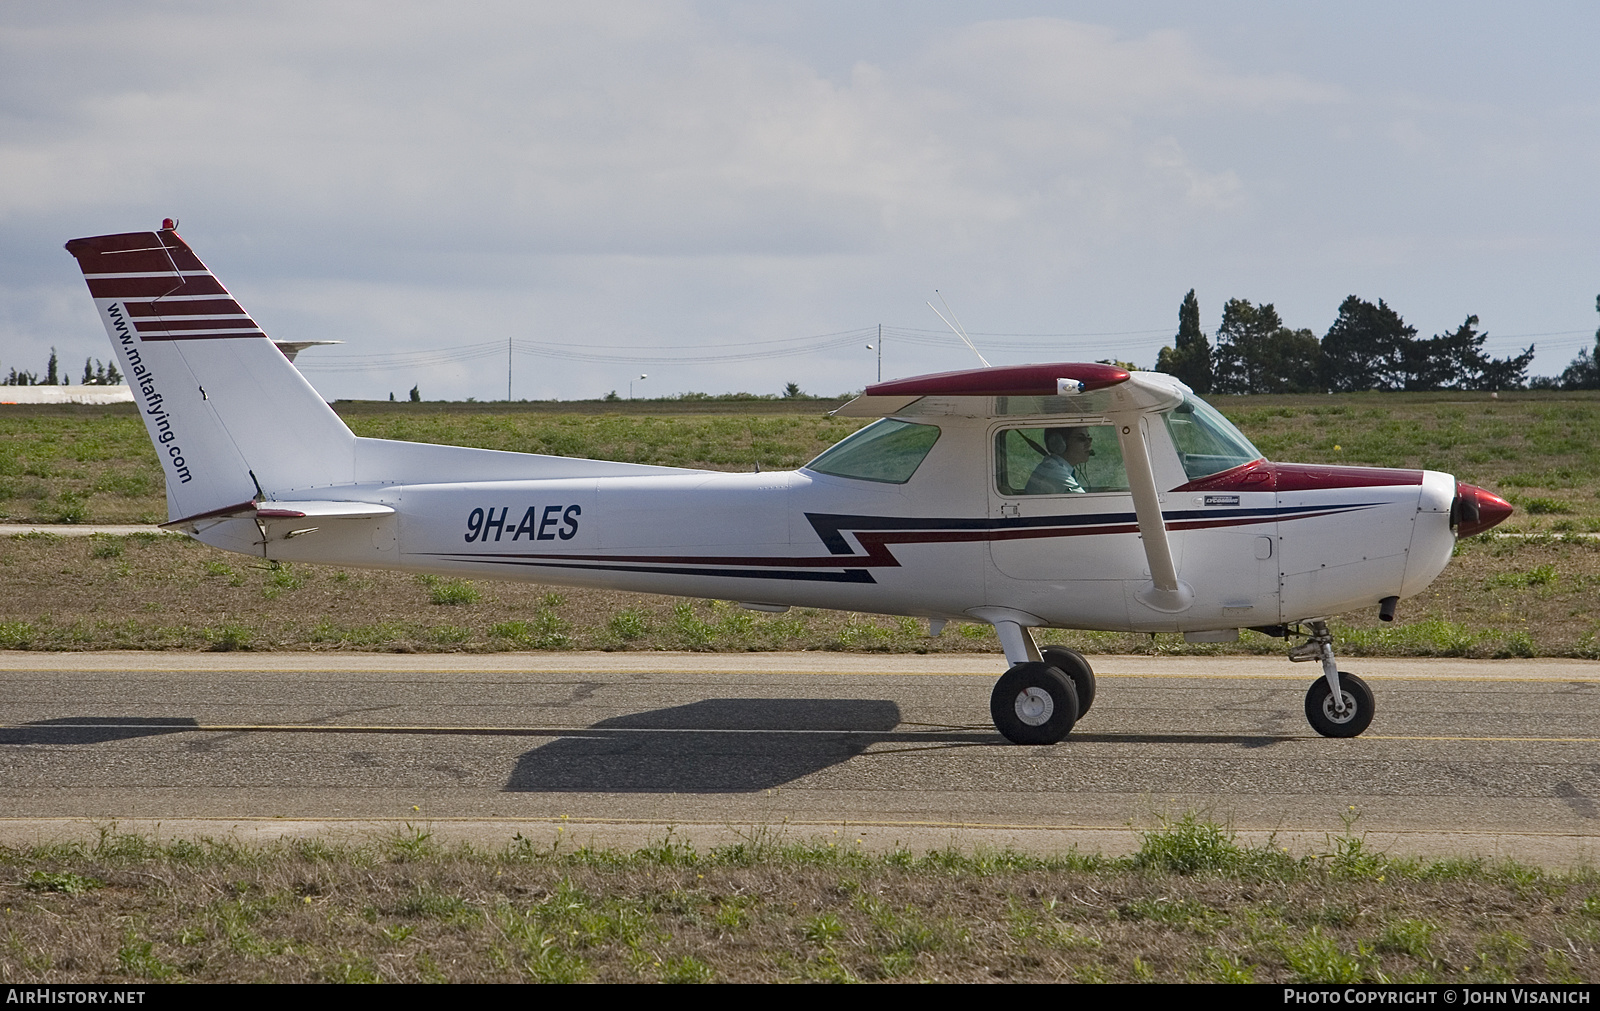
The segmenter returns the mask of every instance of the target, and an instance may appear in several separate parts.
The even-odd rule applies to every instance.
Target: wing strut
[[[1168,538],[1150,457],[1144,416],[1140,414],[1122,413],[1114,419],[1128,477],[1138,525],[1153,582],[1136,594],[1137,599],[1154,610],[1167,613],[1177,613],[1189,609],[1194,596],[1192,587],[1178,578]]]

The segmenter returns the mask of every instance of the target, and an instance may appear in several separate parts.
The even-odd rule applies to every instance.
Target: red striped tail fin
[[[256,337],[267,336],[176,233],[169,218],[160,232],[128,233],[71,240],[65,248],[78,259],[93,298],[121,302],[132,327],[144,341]]]
[[[169,522],[279,492],[350,483],[354,476],[354,435],[180,237],[169,218],[160,230],[73,239],[65,247],[78,261],[162,463],[167,482]]]

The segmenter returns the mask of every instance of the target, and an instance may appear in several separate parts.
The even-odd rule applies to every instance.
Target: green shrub
[[[1425,962],[1433,960],[1433,944],[1441,929],[1439,925],[1428,920],[1403,918],[1386,922],[1376,942],[1376,950],[1403,954]]]
[[[627,609],[611,616],[607,623],[608,631],[619,640],[630,641],[640,638],[649,631],[649,626],[643,613],[635,609]]]
[[[429,600],[431,604],[445,606],[458,606],[476,603],[480,598],[480,593],[470,580],[451,578],[442,578],[432,575],[423,575],[418,577],[418,581],[429,589]]]
[[[1291,981],[1303,983],[1358,983],[1367,979],[1366,964],[1372,961],[1371,954],[1364,944],[1358,944],[1356,952],[1352,954],[1340,950],[1335,939],[1322,933],[1315,925],[1299,943],[1283,942],[1279,949],[1291,972]]]
[[[57,496],[57,504],[54,510],[54,522],[66,524],[79,524],[85,522],[88,517],[88,510],[82,496],[72,493],[63,493]]]
[[[545,649],[563,649],[571,645],[570,623],[551,611],[540,610],[532,622],[520,620],[498,623],[490,627],[490,635],[518,648]]]
[[[37,892],[51,892],[75,896],[104,886],[105,882],[99,879],[80,875],[70,872],[47,872],[42,870],[33,872],[23,885],[29,890]]]
[[[680,601],[673,605],[672,628],[679,638],[684,648],[695,650],[709,649],[714,643],[716,636],[715,626],[696,615],[692,604],[688,601]]]
[[[665,983],[683,984],[692,983],[711,983],[714,977],[714,972],[711,966],[691,956],[685,955],[667,959],[661,970],[661,981]]]
[[[35,634],[35,630],[32,623],[24,621],[13,621],[9,622],[0,622],[0,649],[29,649]]]
[[[1184,875],[1203,873],[1231,873],[1239,866],[1242,853],[1233,834],[1215,822],[1201,821],[1191,812],[1178,821],[1166,823],[1159,829],[1141,833],[1141,846],[1131,861],[1136,868],[1162,871]]]
[[[210,650],[222,652],[227,651],[247,650],[251,648],[255,634],[248,626],[236,623],[229,623],[216,630],[207,628],[204,633],[210,644]]]
[[[263,590],[263,596],[267,599],[274,599],[286,591],[298,590],[304,586],[304,575],[290,563],[282,562],[273,562],[266,579],[266,585]]]

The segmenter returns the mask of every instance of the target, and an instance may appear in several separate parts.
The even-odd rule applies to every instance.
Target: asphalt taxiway
[[[1114,852],[1137,846],[1137,831],[1191,811],[1229,825],[1246,837],[1313,852],[1349,830],[1392,852],[1515,856],[1551,864],[1587,863],[1600,848],[1600,663],[1577,661],[1359,660],[1342,662],[1376,690],[1376,719],[1363,737],[1344,741],[1318,738],[1305,723],[1302,697],[1316,670],[1278,658],[1093,656],[1101,692],[1069,740],[1052,748],[1010,746],[988,724],[988,694],[1004,661],[991,655],[729,654],[626,653],[457,655],[0,653],[0,842],[19,844],[90,835],[104,826],[156,834],[257,839],[291,834],[372,835],[424,827],[438,836],[500,846],[517,834],[544,843],[640,846],[667,834],[707,846],[750,837],[827,840],[868,847],[1013,846],[1042,852],[1078,847]]]

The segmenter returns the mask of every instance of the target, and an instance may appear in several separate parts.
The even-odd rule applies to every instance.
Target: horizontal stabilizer
[[[175,520],[162,524],[163,528],[196,531],[200,523],[243,518],[247,519],[270,520],[312,518],[317,519],[349,519],[370,518],[391,515],[396,511],[388,506],[374,503],[342,501],[252,501]]]
[[[286,518],[322,518],[329,519],[370,518],[394,514],[395,510],[388,506],[374,503],[329,501],[274,501],[259,503],[255,516],[265,519]]]

